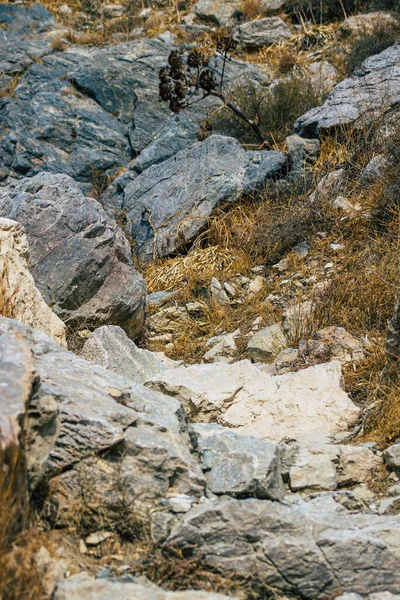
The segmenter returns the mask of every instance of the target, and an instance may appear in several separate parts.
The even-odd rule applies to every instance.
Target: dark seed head
[[[204,69],[200,75],[199,82],[200,87],[204,90],[204,91],[209,92],[215,87],[215,80],[214,75],[210,69]]]
[[[170,100],[173,89],[174,89],[172,83],[169,81],[161,82],[160,81],[159,90],[159,94],[161,99],[165,101],[166,101]]]

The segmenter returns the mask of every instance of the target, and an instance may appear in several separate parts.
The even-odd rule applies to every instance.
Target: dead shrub
[[[280,81],[269,90],[259,88],[250,83],[243,84],[233,89],[227,94],[228,98],[244,112],[246,116],[257,124],[263,133],[265,138],[271,145],[283,141],[286,136],[291,134],[294,121],[300,116],[323,101],[323,93],[315,88],[309,80],[296,76],[288,80]],[[248,125],[233,115],[230,110],[219,110],[211,117],[214,131],[219,133],[237,138],[242,144],[257,144],[258,140]]]
[[[377,24],[373,33],[366,33],[354,41],[348,54],[345,61],[345,71],[348,76],[357,68],[360,67],[364,60],[371,56],[378,54],[393,45],[396,41],[400,39],[400,20],[398,26],[394,27],[384,23]]]
[[[251,20],[255,19],[263,14],[263,10],[261,4],[261,0],[241,0],[240,11],[246,20]]]

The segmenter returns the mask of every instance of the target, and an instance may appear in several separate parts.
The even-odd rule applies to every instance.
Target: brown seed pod
[[[200,75],[199,80],[199,84],[202,89],[207,92],[209,92],[214,88],[216,83],[215,80],[213,72],[209,69],[204,69]]]

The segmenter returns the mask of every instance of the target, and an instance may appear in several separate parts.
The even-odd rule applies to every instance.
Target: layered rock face
[[[0,210],[3,215],[16,220],[24,226],[31,249],[31,272],[38,288],[55,313],[71,326],[80,325],[94,326],[107,323],[120,324],[133,338],[140,332],[144,317],[145,284],[142,278],[132,265],[130,247],[123,233],[106,214],[99,203],[93,199],[85,197],[76,182],[66,175],[55,175],[43,173],[34,177],[21,180],[0,188]]]
[[[35,285],[34,279],[29,271],[30,250],[24,228],[16,222],[9,219],[0,218],[0,298],[1,312],[26,324],[34,327],[51,337],[62,346],[66,345],[65,325],[52,311],[46,303]]]

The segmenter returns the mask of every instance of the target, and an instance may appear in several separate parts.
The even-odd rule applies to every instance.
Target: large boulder
[[[21,32],[7,39],[0,45],[0,72],[5,83],[13,83],[13,93],[0,98],[0,178],[30,176],[42,171],[68,174],[79,182],[86,193],[94,184],[103,188],[109,177],[114,177],[155,138],[169,121],[171,114],[166,104],[159,100],[158,77],[159,69],[167,64],[168,55],[175,46],[157,39],[143,39],[105,48],[71,46],[63,52],[57,52],[46,35],[38,36],[34,29],[30,37],[25,38]],[[232,60],[226,67],[226,84],[248,78],[255,82],[264,82],[265,78],[255,66]],[[196,104],[185,113],[192,122],[193,133],[207,114],[211,102]],[[12,9],[14,19],[17,14],[25,21],[30,9],[15,5]],[[217,57],[211,62],[217,73],[222,69],[222,57]]]
[[[133,341],[129,339],[125,332],[119,326],[104,326],[95,330],[86,341],[80,354],[85,359],[125,377],[137,383],[143,383],[148,379],[167,368],[153,353],[147,350],[139,348]]]
[[[278,17],[267,18],[250,21],[240,25],[234,29],[232,36],[235,41],[242,47],[246,49],[256,49],[276,43],[283,42],[291,37],[291,33],[289,27]]]
[[[3,215],[13,219],[24,225],[31,248],[31,272],[45,300],[57,315],[70,325],[86,325],[91,327],[108,323],[121,325],[132,338],[139,333],[144,319],[145,287],[143,280],[132,265],[130,246],[123,233],[107,215],[96,200],[84,196],[76,182],[66,175],[56,175],[41,173],[34,177],[16,181],[0,188],[0,210]]]
[[[27,325],[31,326],[48,335],[61,345],[66,346],[65,324],[56,316],[45,302],[35,285],[34,279],[29,271],[30,250],[24,228],[16,222],[5,218],[0,218],[0,314],[16,319]]]
[[[223,27],[228,27],[237,24],[240,20],[241,15],[240,10],[241,5],[240,0],[198,0],[193,8],[193,13],[197,19],[208,24]]]
[[[215,494],[242,497],[253,497],[280,500],[284,493],[280,467],[280,451],[278,446],[253,437],[240,435],[216,424],[197,424],[192,427],[197,435],[199,448],[203,457],[203,469],[206,475],[208,488]]]
[[[44,486],[47,491],[47,513],[59,524],[64,524],[73,519],[77,505],[83,500],[83,509],[102,516],[104,523],[114,523],[121,518],[122,503],[127,527],[130,519],[138,519],[138,514],[177,494],[187,494],[195,500],[202,496],[205,483],[196,455],[195,439],[181,406],[176,400],[153,392],[125,378],[90,363],[64,350],[44,335],[13,320],[0,317],[0,344],[9,346],[10,350],[2,360],[6,367],[13,361],[8,378],[14,383],[10,393],[13,406],[12,415],[24,424],[27,452],[28,472],[31,490]],[[7,415],[9,398],[2,395],[0,399],[1,413]]]
[[[135,242],[137,255],[143,260],[166,256],[176,252],[191,242],[206,225],[209,218],[217,207],[227,202],[233,202],[243,195],[248,194],[263,186],[268,179],[278,175],[285,163],[285,156],[279,152],[269,151],[246,152],[236,140],[218,135],[212,135],[204,142],[200,142],[157,165],[152,166],[126,186],[120,205],[126,215],[127,224],[126,229]]]
[[[353,424],[359,415],[359,410],[353,403],[342,388],[341,367],[339,361],[313,366],[298,372],[277,376],[270,376],[261,367],[246,360],[231,364],[220,363],[185,366],[159,373],[145,384],[156,390],[172,396],[182,402],[193,419],[205,422],[215,421],[244,435],[250,435],[269,441],[279,441],[284,438],[313,441],[323,440]]]
[[[396,43],[379,54],[366,59],[350,78],[343,81],[334,88],[323,105],[312,109],[297,120],[294,127],[296,133],[304,137],[316,137],[322,132],[338,126],[362,122],[396,105],[400,100],[400,43]]]
[[[345,592],[357,592],[364,596],[372,592],[389,591],[396,593],[400,588],[400,573],[398,567],[400,556],[400,516],[376,516],[369,514],[342,514],[317,511],[309,512],[301,506],[293,508],[269,501],[247,499],[205,504],[187,513],[181,522],[174,527],[167,540],[167,545],[176,545],[185,556],[195,556],[201,558],[202,563],[224,574],[238,573],[270,587],[280,596],[288,594],[298,598],[328,600]]]
[[[135,582],[125,578],[116,579],[104,578],[95,578],[87,573],[83,572],[78,574],[73,575],[59,584],[53,600],[149,600],[235,600],[231,597],[209,592],[191,590],[176,592],[168,592],[157,586],[149,582]]]

